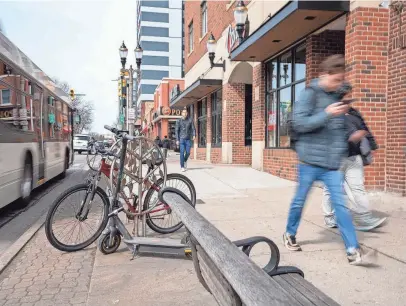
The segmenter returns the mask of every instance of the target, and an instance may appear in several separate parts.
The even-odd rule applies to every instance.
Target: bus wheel
[[[21,206],[25,206],[29,204],[30,200],[31,193],[33,186],[33,168],[31,159],[27,156],[25,162],[23,176],[20,186],[21,202]]]
[[[59,178],[62,179],[66,177],[66,172],[69,167],[69,155],[68,151],[66,151],[65,156],[64,164],[64,168],[63,172],[59,175]]]

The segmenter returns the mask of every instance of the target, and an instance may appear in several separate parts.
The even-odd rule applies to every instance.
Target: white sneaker
[[[181,172],[185,172],[186,171],[185,168],[181,168]]]

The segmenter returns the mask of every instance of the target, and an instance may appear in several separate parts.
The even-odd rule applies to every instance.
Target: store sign
[[[135,109],[133,108],[129,108],[128,111],[128,119],[130,120],[134,120],[135,118]]]
[[[13,118],[13,109],[1,109],[0,112],[0,119],[7,118]]]
[[[229,55],[233,49],[236,45],[238,41],[238,34],[235,28],[231,25],[229,25],[228,28],[226,40],[226,46],[228,53]]]
[[[182,110],[180,109],[173,109],[169,107],[162,107],[161,112],[162,115],[167,116],[181,116],[182,114]]]

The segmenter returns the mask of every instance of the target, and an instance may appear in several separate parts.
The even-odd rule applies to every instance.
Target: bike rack
[[[139,253],[179,256],[187,256],[191,253],[190,248],[187,243],[187,237],[183,237],[180,241],[172,238],[166,238],[146,237],[146,214],[142,214],[143,202],[143,197],[139,196],[137,209],[138,215],[134,218],[135,226],[135,236],[132,236],[117,214],[125,209],[121,208],[113,210],[109,215],[109,221],[107,226],[103,232],[105,235],[109,234],[110,236],[109,242],[111,246],[118,231],[123,237],[123,241],[133,254],[133,260]],[[138,154],[132,154],[135,158],[135,162],[138,163],[137,172],[137,178],[143,178],[142,168],[144,157],[149,152],[146,152],[144,156],[142,141],[140,139],[140,144],[138,147]],[[142,181],[138,183],[138,196],[143,194],[143,179],[140,180]],[[159,156],[163,156],[162,152],[159,147],[156,146]],[[127,139],[123,139],[123,146],[127,147],[128,141]],[[165,158],[161,162],[166,163]],[[121,176],[117,178],[121,181]],[[189,201],[186,196],[184,197]],[[164,180],[166,182],[166,176]]]

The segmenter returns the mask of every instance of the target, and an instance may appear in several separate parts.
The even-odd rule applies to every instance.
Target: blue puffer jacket
[[[348,156],[348,138],[345,121],[345,116],[331,117],[325,112],[325,108],[332,103],[339,102],[340,98],[338,92],[327,92],[318,85],[318,79],[314,79],[311,83],[309,87],[303,91],[294,106],[293,122],[293,126],[298,135],[298,139],[295,145],[295,149],[298,155],[299,160],[304,163],[328,169],[335,170],[340,168],[343,159]]]

